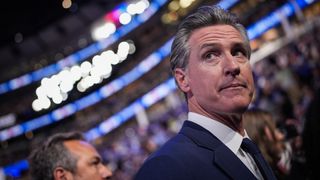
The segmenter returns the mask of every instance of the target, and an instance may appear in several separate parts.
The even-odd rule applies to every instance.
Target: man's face
[[[247,107],[251,101],[254,90],[254,85],[251,68],[248,58],[247,51],[243,38],[240,34],[234,27],[227,25],[216,25],[212,26],[204,27],[194,31],[191,35],[188,41],[190,48],[189,64],[185,71],[178,68],[175,71],[175,76],[180,87],[188,96],[189,110],[203,114],[218,117],[215,115],[229,115],[242,113]]]
[[[100,155],[98,153],[94,147],[88,143],[84,141],[76,140],[71,140],[69,141],[65,141],[64,144],[69,151],[78,159],[77,164],[77,169],[75,173],[73,175],[73,179],[76,180],[97,180],[106,179],[106,178],[111,176],[112,174],[110,170],[105,166],[102,163]]]

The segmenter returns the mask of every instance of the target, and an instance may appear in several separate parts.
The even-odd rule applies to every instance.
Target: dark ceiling
[[[16,1],[10,0],[0,6],[0,16],[1,20],[0,37],[0,47],[11,43],[15,43],[15,34],[20,33],[23,38],[33,35],[51,23],[56,21],[61,18],[69,14],[76,13],[78,8],[88,2],[91,2],[88,0],[73,0],[73,6],[69,9],[64,9],[62,6],[62,0],[27,0]]]

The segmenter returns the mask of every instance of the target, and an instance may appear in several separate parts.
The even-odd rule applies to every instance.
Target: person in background
[[[48,140],[32,151],[29,158],[30,169],[30,173],[31,179],[36,180],[69,180],[73,179],[82,180],[100,180],[109,178],[112,176],[112,172],[103,164],[100,156],[97,151],[92,145],[85,141],[81,133],[77,132],[71,132],[69,133],[59,133],[52,136],[48,138]]]
[[[244,179],[248,180],[255,179],[266,179],[271,180],[275,179],[273,172],[254,143],[248,137],[243,127],[242,115],[247,109],[252,99],[254,92],[254,82],[249,59],[251,52],[248,36],[244,27],[235,15],[217,6],[203,6],[183,20],[179,26],[178,31],[172,44],[170,62],[173,75],[179,88],[185,95],[188,107],[188,119],[184,123],[179,133],[172,138],[146,160],[134,178],[138,180],[181,180]]]
[[[319,114],[320,110],[320,87],[319,89],[315,91],[314,99],[312,101],[309,105],[305,116],[305,122],[303,131],[302,135],[303,139],[303,147],[305,154],[306,160],[307,178],[311,180],[313,180],[320,179],[320,170],[319,166],[320,156],[320,118]]]
[[[277,179],[283,179],[287,178],[290,172],[291,167],[292,149],[290,143],[285,141],[285,137],[283,133],[278,129],[277,129],[275,121],[271,113],[267,111],[260,109],[250,109],[243,114],[243,125],[247,132],[249,136],[259,147],[263,155],[267,161],[271,166],[277,177]]]

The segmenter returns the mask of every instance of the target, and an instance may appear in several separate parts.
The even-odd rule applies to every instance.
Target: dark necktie
[[[256,145],[249,139],[248,138],[244,138],[242,142],[241,147],[243,150],[247,152],[252,156],[256,163],[265,180],[276,180],[276,178],[272,170],[268,164],[263,157],[260,151]]]

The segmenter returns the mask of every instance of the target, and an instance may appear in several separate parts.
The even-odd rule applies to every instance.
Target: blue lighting
[[[30,73],[21,76],[0,84],[0,95],[17,89],[28,85],[34,82],[41,80],[42,78],[50,76],[55,74],[62,70],[64,67],[71,66],[84,60],[106,48],[110,45],[118,40],[147,20],[168,0],[156,0],[150,3],[150,8],[146,9],[146,11],[138,16],[134,16],[129,24],[119,27],[116,32],[109,37],[103,40],[94,43],[83,49],[82,49],[75,53],[70,55],[67,57],[60,60],[56,63]],[[117,7],[114,11],[119,10],[124,11],[126,7],[123,5]]]
[[[150,55],[130,71],[125,74],[117,79],[114,80],[108,84],[103,86],[98,90],[93,92],[86,96],[79,99],[72,103],[70,103],[49,113],[15,126],[0,131],[0,140],[4,141],[17,136],[21,135],[26,132],[40,128],[53,123],[73,114],[89,106],[90,106],[115,93],[124,87],[136,80],[149,71],[167,57],[171,46],[172,40],[167,42],[155,52]],[[170,48],[166,50],[165,48]]]
[[[293,6],[292,2],[289,2],[283,5],[275,11],[271,13],[254,24],[248,27],[247,30],[250,41],[258,37],[268,30],[280,24],[281,20],[281,15],[284,17],[289,17],[293,15],[295,11],[294,4]],[[313,2],[314,1],[300,0],[296,0],[297,5],[302,9]]]
[[[113,81],[87,96],[56,110],[51,113],[42,116],[31,120],[21,125],[17,125],[13,127],[0,131],[0,140],[3,141],[17,136],[34,129],[42,127],[64,118],[88,106],[82,104],[87,103],[91,105],[113,94],[125,86],[137,79],[150,70],[164,59],[169,54],[172,41],[172,38],[156,52],[152,54],[144,60],[135,68],[123,76]],[[108,133],[122,124],[132,117],[135,113],[134,111],[136,107],[148,108],[166,96],[171,92],[176,89],[174,79],[171,78],[137,100],[121,111],[109,118],[103,121],[97,126],[85,132],[85,138],[90,141],[100,137]],[[292,15],[295,9],[291,3],[286,3],[286,4],[254,24],[248,27],[248,34],[250,39],[256,38],[269,29],[280,23],[278,12],[282,12],[288,17]],[[4,171],[6,175],[14,177],[19,177],[21,171],[28,168],[28,164],[26,160],[23,160],[16,163],[4,167]],[[64,66],[80,61],[80,55],[78,54],[73,54],[59,62],[59,65],[54,65],[46,67],[49,73]],[[0,84],[0,94],[13,90],[12,87],[18,88],[24,85],[20,85],[27,82],[30,80],[27,74],[26,77],[22,76],[22,83],[12,82],[12,85],[8,82]],[[119,34],[117,38],[112,37],[96,44],[94,48],[103,49],[107,46],[116,41],[120,36]],[[296,0],[296,1],[300,8],[303,8],[315,1],[309,0]],[[231,6],[227,3],[232,2],[236,3],[237,1],[225,1],[221,3],[221,7],[228,9]],[[164,4],[167,0],[156,0],[160,5]],[[32,74],[32,82],[37,76],[38,78],[42,75],[36,75]],[[45,74],[46,72],[40,71],[34,74]],[[85,56],[87,54],[82,54],[81,56]],[[88,54],[92,51],[88,50]],[[18,81],[18,78],[14,79]]]
[[[27,160],[23,160],[19,161],[11,165],[9,165],[3,168],[4,172],[7,176],[11,176],[15,178],[20,177],[21,171],[23,170],[27,170],[28,168],[28,164]]]
[[[170,78],[170,79],[159,85],[154,89],[149,92],[142,97],[138,99],[116,114],[111,117],[107,119],[102,121],[98,126],[91,129],[84,133],[87,140],[91,141],[104,135],[108,133],[114,129],[118,127],[125,122],[135,115],[135,110],[139,107],[147,108],[151,106],[168,95],[168,94],[176,89],[175,83],[173,78]]]
[[[217,5],[224,9],[228,9],[238,2],[240,1],[238,0],[222,0],[224,1],[220,1]]]

